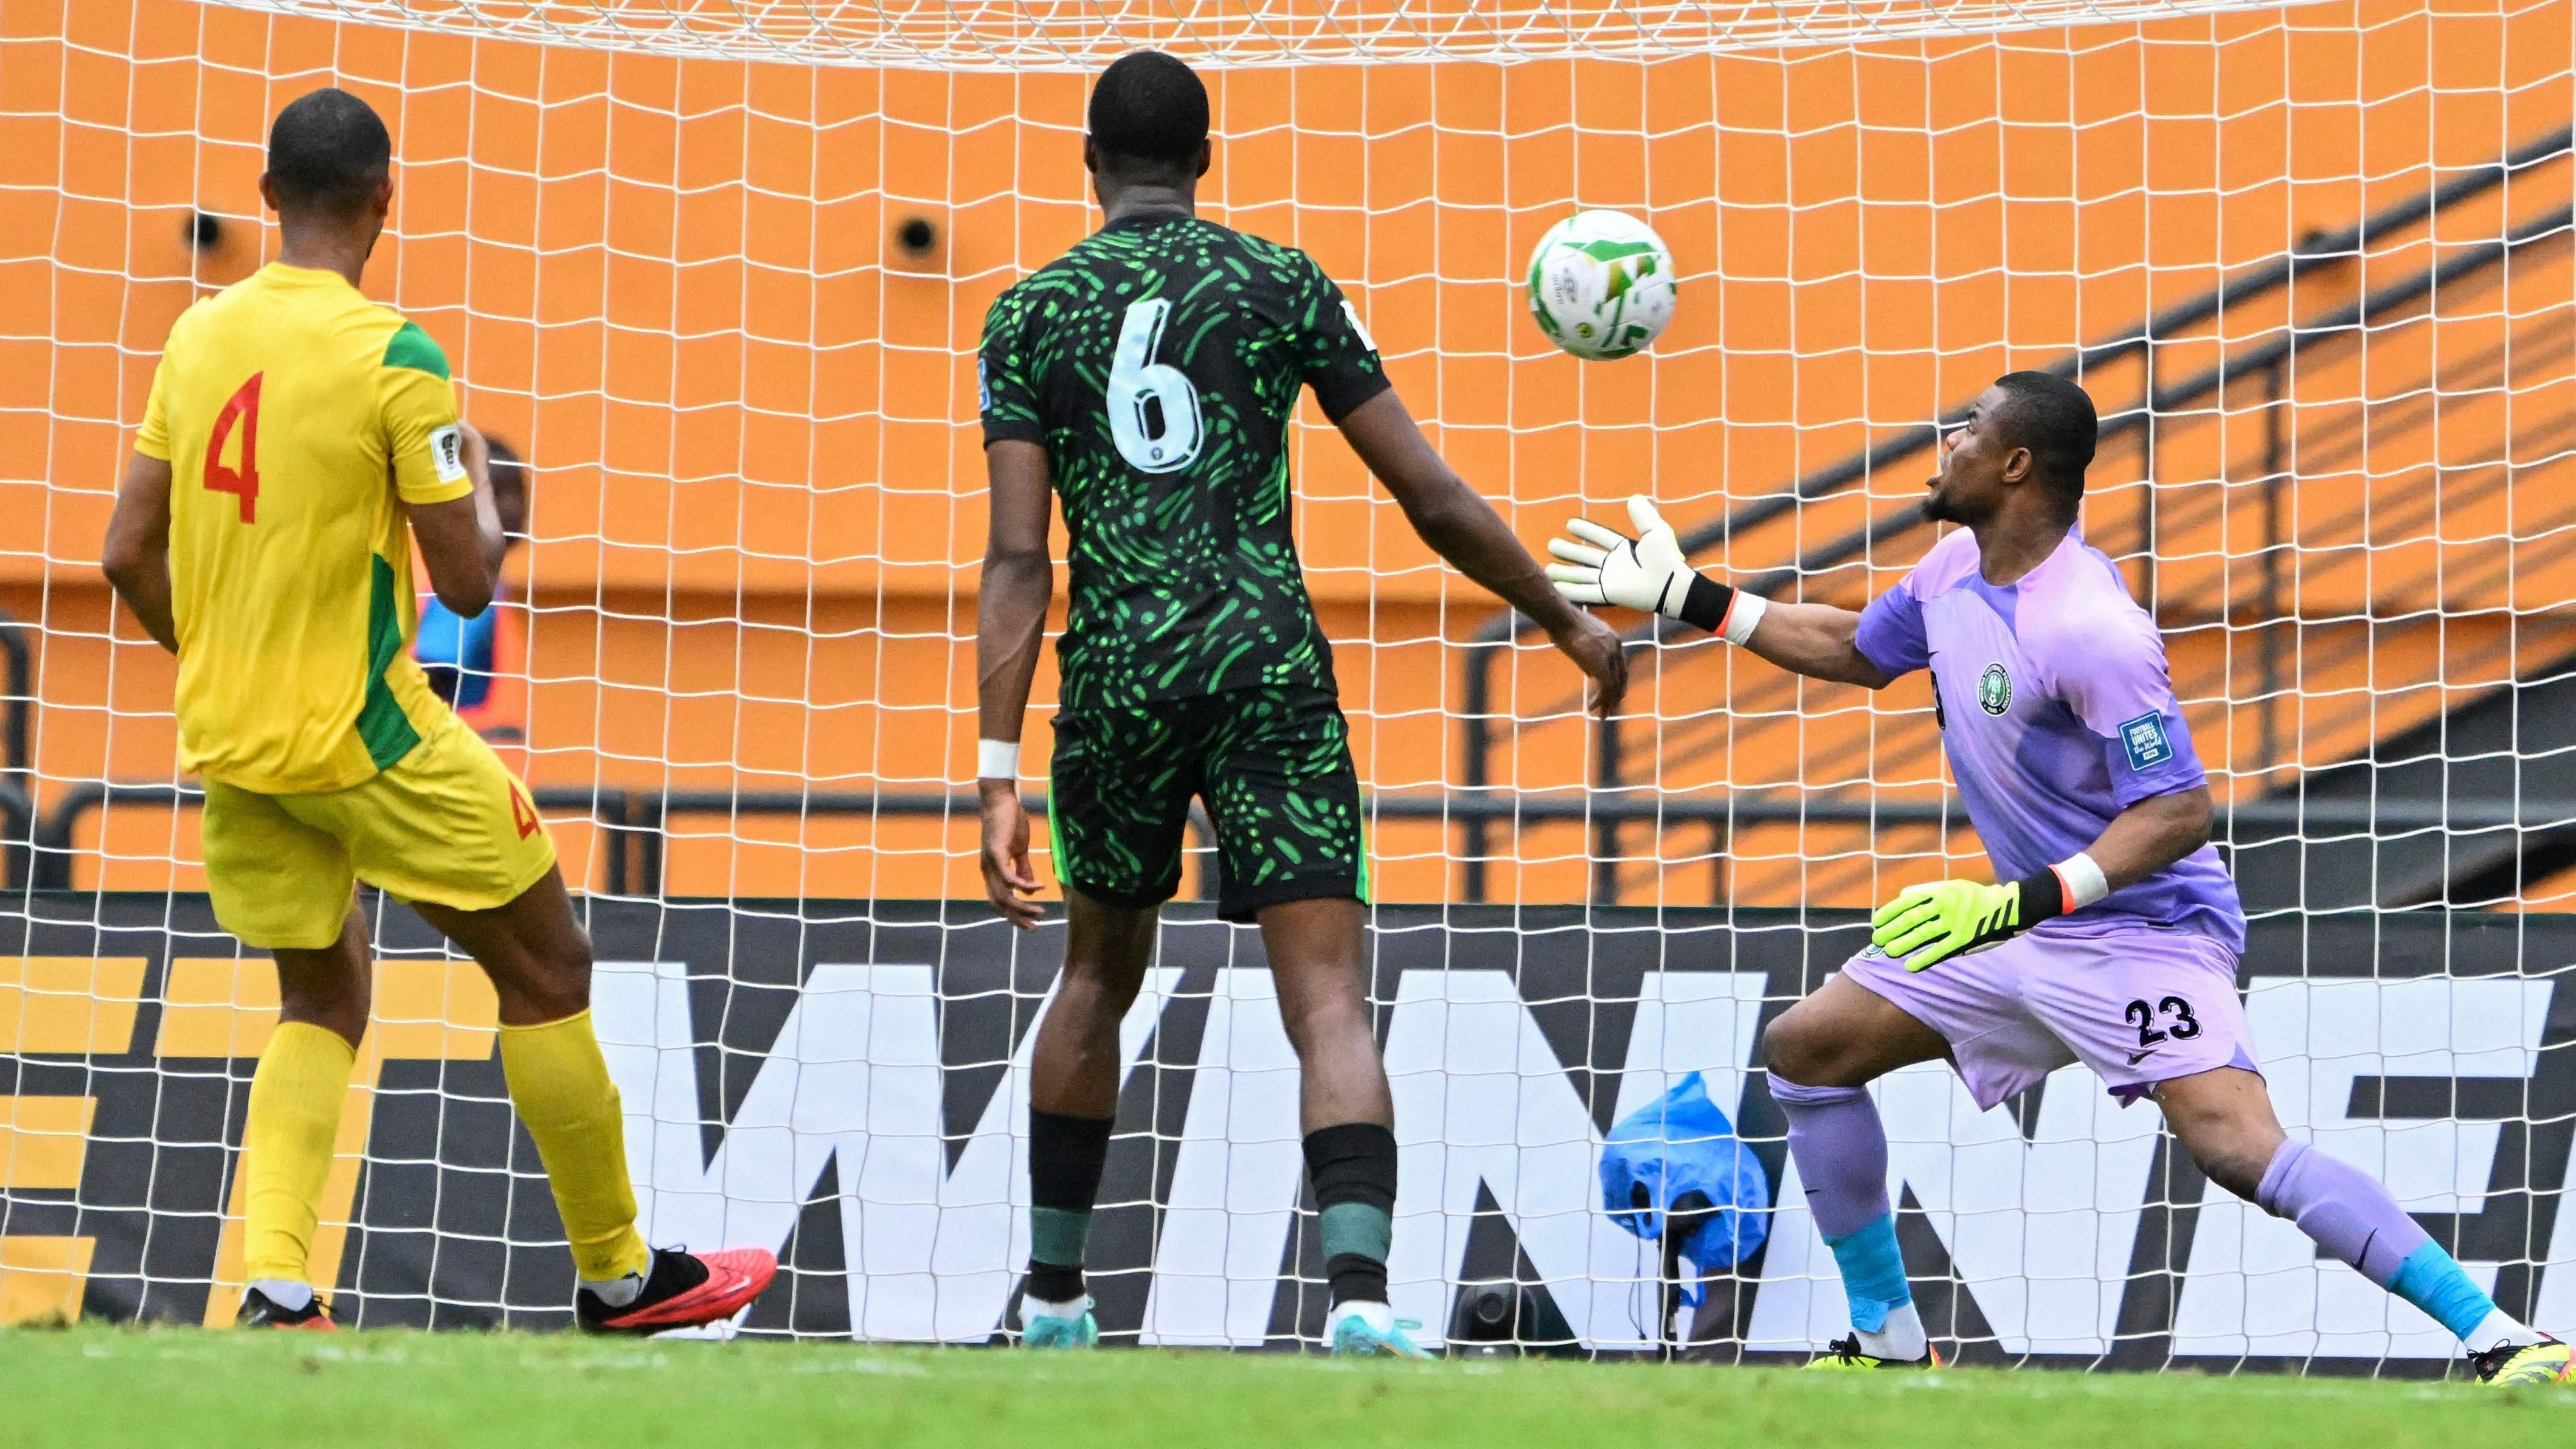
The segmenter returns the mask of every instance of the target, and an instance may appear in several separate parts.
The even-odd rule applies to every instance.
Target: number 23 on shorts
[[[2167,995],[2151,1005],[2146,999],[2132,1000],[2124,1010],[2125,1019],[2138,1030],[2138,1042],[2141,1049],[2153,1048],[2167,1040],[2189,1040],[2200,1035],[2202,1028],[2189,1001],[2177,995]],[[2161,1030],[2157,1025],[2160,1018],[2167,1023]]]

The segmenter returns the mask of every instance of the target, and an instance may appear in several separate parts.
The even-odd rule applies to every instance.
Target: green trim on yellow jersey
[[[430,374],[443,381],[450,380],[451,372],[448,360],[439,345],[416,323],[405,320],[389,339],[382,361],[384,367],[410,369]]]
[[[383,677],[403,645],[403,628],[395,610],[395,574],[390,562],[380,555],[371,558],[369,621],[369,652],[365,691],[356,727],[372,761],[380,771],[400,761],[419,743],[420,736]]]
[[[473,492],[446,449],[460,422],[448,358],[427,335],[332,272],[274,264],[194,306],[172,327],[147,406],[147,430],[170,463],[172,609],[181,645],[174,699],[181,769],[255,794],[292,795],[348,790],[408,755],[447,712],[403,649],[415,615],[413,547],[404,506],[445,502]],[[241,474],[245,495],[256,478],[256,521],[239,495],[205,486],[210,463]]]

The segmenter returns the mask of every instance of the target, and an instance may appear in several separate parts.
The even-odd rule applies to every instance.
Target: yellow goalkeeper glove
[[[1908,887],[1872,914],[1872,944],[1910,971],[1920,971],[1960,953],[2009,939],[2043,920],[2063,914],[2067,906],[2059,875],[2045,868],[2028,879],[2000,885],[1954,879]]]

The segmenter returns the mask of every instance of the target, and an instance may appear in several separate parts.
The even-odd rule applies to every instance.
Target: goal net
[[[1024,1257],[1026,1064],[1062,927],[1017,938],[979,903],[972,636],[985,515],[972,363],[986,305],[1095,225],[1079,151],[1089,74],[1128,48],[1166,46],[1203,69],[1218,135],[1204,214],[1311,252],[1348,291],[1412,412],[1526,541],[1652,493],[1705,567],[1770,594],[1856,606],[1900,577],[1936,536],[1914,510],[1940,423],[2008,368],[2056,368],[2087,385],[2105,420],[2083,526],[2157,616],[2254,925],[2243,985],[2274,1096],[2291,1131],[2375,1172],[2516,1313],[2576,1325],[2576,1212],[2561,1211],[2576,1120],[2576,791],[2562,784],[2576,737],[2576,272],[2570,262],[2571,0],[2097,1],[768,3],[763,0],[28,0],[0,19],[0,739],[0,1313],[228,1322],[241,1278],[239,1122],[277,992],[205,907],[193,784],[174,775],[173,666],[115,606],[96,569],[114,484],[172,319],[275,254],[254,186],[276,108],[324,83],[368,98],[396,138],[396,210],[365,282],[439,341],[470,419],[525,460],[526,517],[491,619],[425,624],[420,649],[535,791],[597,942],[596,1007],[654,1240],[777,1246],[790,1265],[748,1332],[984,1341],[1002,1327]],[[1685,1323],[1702,1353],[1795,1352],[1844,1326],[1754,1049],[1760,1027],[1856,947],[1855,913],[1908,882],[1987,869],[1947,781],[1927,689],[1803,685],[1735,651],[1641,627],[1631,712],[1588,725],[1568,666],[1431,555],[1310,406],[1293,439],[1300,552],[1335,658],[1371,814],[1372,960],[1405,1157],[1392,1266],[1398,1310],[1454,1344],[1635,1353],[1667,1341],[1665,1254],[1604,1203],[1604,1144],[1695,1074],[1767,1186],[1695,1242]],[[2076,1068],[1992,1115],[1930,1067],[1883,1084],[1902,1237],[1936,1336],[1971,1357],[2437,1369],[2453,1348],[2435,1326],[2197,1176],[2150,1110],[2120,1111]],[[1112,1340],[1275,1347],[1316,1336],[1323,1274],[1298,1154],[1295,1075],[1255,935],[1209,919],[1214,867],[1199,839],[1138,1007],[1092,1268]],[[508,1115],[489,989],[400,906],[367,898],[382,972],[315,1263],[362,1323],[562,1325],[570,1267],[533,1152]],[[1561,356],[1528,320],[1520,274],[1547,226],[1592,206],[1646,217],[1681,265],[1678,318],[1649,354],[1610,364]],[[1056,677],[1049,655],[1027,730],[1040,776]]]

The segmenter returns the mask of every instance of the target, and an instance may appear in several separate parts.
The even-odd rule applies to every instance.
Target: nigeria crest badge
[[[1978,702],[1983,711],[1991,716],[2002,716],[2010,707],[2014,690],[2011,678],[2003,663],[1997,662],[1988,665],[1981,675],[1978,686]]]

